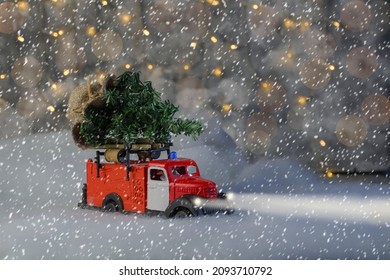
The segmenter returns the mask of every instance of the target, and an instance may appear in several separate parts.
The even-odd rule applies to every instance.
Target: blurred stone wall
[[[143,79],[151,80],[164,97],[179,105],[183,116],[201,119],[207,129],[199,141],[245,152],[252,159],[264,156],[291,156],[304,159],[326,170],[355,170],[385,169],[389,167],[388,122],[390,116],[389,85],[389,56],[390,4],[384,0],[363,1],[357,0],[297,0],[240,1],[226,0],[142,0],[130,1],[110,0],[88,1],[67,0],[27,1],[1,1],[0,6],[0,138],[18,137],[32,133],[68,129],[68,124],[65,115],[69,95],[73,88],[87,79],[99,81],[108,73],[119,74],[126,70],[141,71]]]

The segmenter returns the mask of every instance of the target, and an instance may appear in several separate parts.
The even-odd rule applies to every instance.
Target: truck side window
[[[157,169],[152,169],[150,170],[151,180],[162,181],[166,181],[166,178],[164,173],[163,170]]]
[[[186,174],[186,170],[185,166],[174,166],[176,167],[172,167],[172,174],[177,176],[181,175],[185,175]]]

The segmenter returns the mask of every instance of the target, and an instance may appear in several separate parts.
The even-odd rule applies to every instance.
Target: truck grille
[[[210,186],[205,189],[205,193],[208,198],[217,198],[217,191],[215,187],[212,187]]]

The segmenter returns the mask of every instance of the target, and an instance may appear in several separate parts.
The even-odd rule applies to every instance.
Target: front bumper
[[[228,196],[224,193],[219,193],[217,199],[207,199],[197,198],[193,201],[194,205],[194,207],[200,215],[201,214],[205,215],[222,214],[233,214],[234,212],[234,204],[232,200],[228,199]]]

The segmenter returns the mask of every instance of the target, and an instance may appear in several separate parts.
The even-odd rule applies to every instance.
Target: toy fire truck
[[[177,158],[176,152],[170,152],[171,143],[165,144],[135,144],[125,145],[120,148],[116,146],[106,147],[105,151],[97,150],[95,160],[89,159],[86,164],[86,183],[83,188],[82,201],[79,206],[83,208],[96,208],[112,212],[134,212],[138,213],[155,212],[163,212],[167,218],[194,216],[213,213],[233,213],[231,202],[224,193],[218,193],[216,183],[201,177],[198,166],[195,161],[191,159]],[[167,154],[167,159],[158,159],[162,152]],[[133,160],[134,154],[139,158]],[[104,156],[105,161],[100,160]]]

